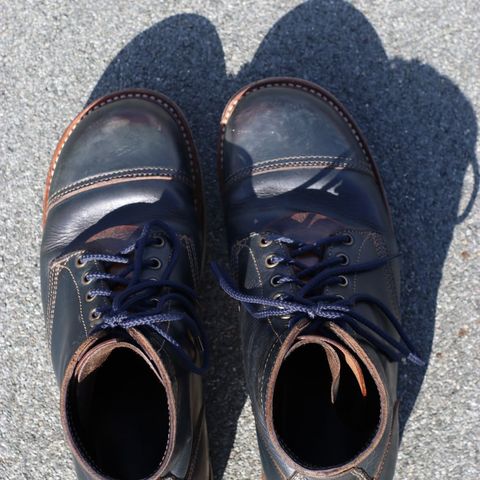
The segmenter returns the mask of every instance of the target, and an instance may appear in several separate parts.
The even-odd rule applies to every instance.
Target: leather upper
[[[88,179],[115,178],[120,171],[137,172],[148,171],[175,174],[184,178],[187,183],[191,182],[191,174],[186,143],[177,121],[168,110],[168,106],[157,101],[133,97],[110,102],[99,106],[82,118],[68,137],[60,153],[50,187],[50,198]]]
[[[58,383],[65,388],[66,376],[73,369],[79,353],[92,342],[91,332],[98,322],[89,314],[110,301],[104,297],[88,298],[87,291],[93,287],[85,282],[85,267],[79,260],[81,255],[89,252],[115,254],[135,239],[143,224],[157,220],[164,222],[175,234],[181,249],[177,263],[169,278],[192,289],[197,286],[203,255],[203,218],[200,173],[190,132],[181,113],[173,103],[159,94],[133,90],[107,96],[91,105],[75,119],[67,129],[56,150],[47,181],[45,218],[41,252],[42,297],[54,368]],[[210,475],[201,378],[185,369],[167,343],[146,326],[130,331],[131,342],[141,341],[152,351],[151,356],[163,365],[174,393],[173,403],[176,410],[176,436],[173,440],[173,449],[162,474],[172,473],[178,478],[205,479]],[[159,248],[149,246],[144,255],[154,255],[164,268],[172,253],[168,242]],[[78,478],[99,478],[88,472],[80,454],[76,457]],[[157,278],[163,270],[153,268],[144,272],[145,278]],[[170,335],[182,334],[181,326],[169,325]],[[202,352],[189,352],[194,356],[200,356]]]
[[[325,250],[325,259],[342,254],[353,264],[389,258],[383,267],[364,273],[351,275],[346,286],[334,285],[326,287],[325,293],[347,298],[356,293],[372,294],[381,300],[399,317],[399,260],[390,258],[398,253],[388,207],[378,174],[365,142],[348,114],[332,96],[315,85],[296,79],[268,79],[243,88],[228,104],[223,115],[219,162],[220,178],[224,201],[232,267],[239,289],[245,294],[277,299],[279,294],[294,294],[299,287],[290,283],[279,285],[273,283],[276,275],[293,276],[292,266],[282,264],[274,267],[268,264],[269,256],[286,256],[286,246],[280,242],[267,240],[272,233],[305,242],[315,242],[331,235],[346,234],[352,239],[351,244],[329,246]],[[377,381],[382,398],[382,427],[370,447],[349,465],[328,471],[312,471],[299,465],[278,443],[272,422],[271,397],[276,375],[275,371],[282,363],[287,343],[294,342],[301,329],[294,334],[285,318],[256,319],[242,306],[240,316],[243,354],[247,385],[254,411],[265,478],[269,480],[318,478],[341,479],[372,478],[385,480],[393,478],[398,436],[396,405],[397,364],[389,360],[358,335],[330,324],[331,333],[344,344],[350,342],[349,348],[357,349]],[[358,305],[358,310],[394,338],[399,337],[391,324],[369,305]]]

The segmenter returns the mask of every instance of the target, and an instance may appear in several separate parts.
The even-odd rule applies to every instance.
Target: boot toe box
[[[100,180],[105,182],[111,179],[131,178],[136,175],[173,174],[189,177],[193,174],[189,160],[192,153],[184,127],[174,111],[158,97],[132,93],[119,99],[112,98],[87,111],[73,122],[62,139],[57,150],[47,185],[50,198],[86,181],[90,183]]]
[[[222,156],[224,179],[230,179],[246,169],[271,168],[284,168],[300,166],[306,162],[318,162],[319,166],[333,164],[369,169],[367,155],[356,131],[347,118],[330,99],[319,91],[293,84],[268,86],[250,91],[241,98],[230,115],[224,115],[224,124]]]

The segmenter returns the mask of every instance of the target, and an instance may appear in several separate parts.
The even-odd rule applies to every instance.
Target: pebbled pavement
[[[59,425],[57,388],[51,370],[39,297],[38,261],[42,193],[49,160],[65,126],[88,101],[109,91],[129,86],[149,87],[164,92],[178,102],[190,120],[203,162],[209,215],[209,257],[227,261],[221,210],[214,169],[215,147],[220,113],[229,96],[245,83],[270,75],[293,75],[310,79],[331,90],[350,110],[367,136],[384,178],[403,254],[403,319],[428,366],[424,369],[405,365],[400,374],[402,441],[396,479],[421,479],[477,480],[480,475],[479,299],[480,227],[478,148],[480,14],[476,0],[404,0],[314,1],[305,3],[283,0],[119,1],[0,0],[0,478],[5,479],[75,479]],[[244,389],[234,305],[223,296],[207,270],[203,292],[205,321],[214,348],[214,365],[206,379],[212,454],[216,479],[259,479],[260,470],[252,415]]]

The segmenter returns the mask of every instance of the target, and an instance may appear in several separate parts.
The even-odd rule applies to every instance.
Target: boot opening
[[[158,469],[166,450],[169,428],[169,415],[166,391],[159,378],[144,358],[129,348],[118,348],[111,351],[101,364],[85,376],[73,381],[69,389],[70,427],[78,438],[78,446],[90,464],[104,475],[117,480],[134,480],[148,477]]]
[[[367,395],[363,396],[355,375],[346,363],[342,355],[339,356],[341,363],[341,373],[337,396],[332,404],[332,376],[324,349],[318,344],[308,344],[292,352],[283,362],[275,386],[273,401],[273,423],[278,438],[283,447],[297,463],[308,469],[319,470],[343,465],[352,460],[366,448],[377,432],[380,419],[380,401],[377,387],[368,371],[362,366]]]

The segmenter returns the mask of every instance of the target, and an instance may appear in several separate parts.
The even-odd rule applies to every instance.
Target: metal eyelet
[[[268,255],[265,260],[265,266],[268,268],[273,268],[277,266],[279,262],[277,261],[275,261],[276,256],[272,254],[270,255]]]
[[[281,285],[280,281],[282,278],[282,276],[280,275],[275,275],[270,278],[270,282],[271,286],[276,287],[280,286]]]
[[[349,283],[347,278],[345,276],[341,275],[338,276],[338,277],[340,280],[341,281],[337,284],[342,287],[346,287],[348,284]]]
[[[93,280],[92,278],[88,279],[87,277],[92,273],[90,272],[86,272],[82,275],[81,282],[83,285],[87,285],[91,283]]]
[[[87,292],[85,296],[85,300],[88,302],[91,302],[95,299],[96,295],[92,295],[91,292]]]
[[[152,246],[157,248],[161,248],[164,247],[165,243],[165,239],[161,236],[157,236],[159,237],[155,237],[155,242]]]
[[[86,264],[87,262],[82,260],[82,256],[80,254],[76,259],[75,264],[77,268],[83,268]]]
[[[272,240],[270,240],[264,237],[262,237],[259,239],[259,243],[260,247],[265,248],[271,245],[272,244]]]
[[[162,264],[161,260],[156,257],[153,257],[149,259],[151,269],[156,270],[161,268]]]
[[[101,318],[102,315],[103,314],[96,309],[92,309],[89,314],[89,318],[91,321],[95,321]]]
[[[354,243],[354,239],[352,235],[350,234],[345,234],[345,235],[347,238],[348,239],[343,242],[344,245],[352,245]]]
[[[276,292],[272,297],[273,300],[284,300],[287,295],[285,292]],[[280,318],[284,320],[289,320],[291,319],[291,315],[284,315],[280,317]],[[280,310],[284,307],[278,307]]]
[[[348,265],[349,263],[349,257],[343,253],[337,253],[339,254],[335,255],[343,261],[339,264],[342,265]]]
[[[149,301],[152,305],[156,307],[160,303],[160,299],[156,297],[152,297]]]

